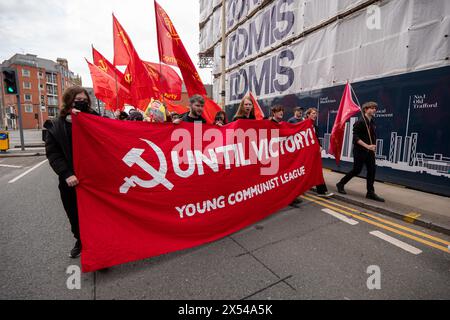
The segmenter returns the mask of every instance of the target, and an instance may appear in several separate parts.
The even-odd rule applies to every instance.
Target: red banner
[[[102,118],[86,114],[73,115],[73,146],[75,171],[80,183],[77,189],[80,230],[83,247],[81,259],[83,272],[90,272],[115,265],[160,255],[205,244],[225,237],[261,220],[285,207],[301,194],[312,187],[323,183],[320,147],[310,120],[297,124],[279,124],[267,120],[259,121],[237,121],[221,127],[183,122],[179,125],[138,122],[126,122]]]

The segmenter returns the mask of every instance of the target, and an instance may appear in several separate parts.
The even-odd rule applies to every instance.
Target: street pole
[[[2,84],[1,95],[0,115],[0,128],[6,128],[7,126],[6,111],[5,98],[3,86],[3,72],[0,72],[0,83]],[[0,67],[0,71],[2,71],[1,69]]]
[[[101,117],[101,110],[99,100],[96,96],[97,105],[99,114]]]
[[[21,145],[21,150],[24,151],[25,151],[25,147],[23,130],[22,111],[21,106],[21,102],[20,95],[21,95],[19,79],[18,73],[18,69],[16,67],[15,73],[17,88],[17,93],[16,98],[17,96],[18,110],[18,119]]]
[[[222,30],[222,40],[221,61],[222,72],[221,75],[221,103],[222,109],[225,109],[226,93],[226,82],[225,84],[226,76],[225,72],[226,64],[226,11],[226,1],[222,0],[222,10],[221,14]]]

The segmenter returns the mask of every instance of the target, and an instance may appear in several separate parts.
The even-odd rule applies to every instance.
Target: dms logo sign
[[[229,87],[229,102],[233,102],[241,100],[249,90],[259,97],[271,95],[275,93],[280,94],[290,89],[294,82],[295,78],[295,74],[291,66],[295,59],[294,51],[287,49],[282,51],[274,56],[270,56],[262,61],[259,60],[252,64],[249,64],[230,74],[228,79]]]

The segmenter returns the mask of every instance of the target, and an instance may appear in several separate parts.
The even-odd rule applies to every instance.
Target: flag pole
[[[119,108],[119,104],[118,89],[118,85],[117,72],[115,72],[115,79],[116,95],[116,110],[120,109]],[[113,26],[114,24],[114,12],[112,12],[113,20]],[[113,34],[113,39],[114,41],[115,37]],[[117,68],[117,67],[114,63],[114,67]],[[115,61],[114,60],[113,58],[113,64]],[[114,31],[114,28],[113,29]]]
[[[365,123],[369,138],[371,145],[373,145],[373,143],[369,128],[368,124],[367,123],[366,119],[361,106],[359,102],[358,98],[353,88],[349,82],[348,82],[353,93],[357,101],[357,104],[360,109],[364,122]]]

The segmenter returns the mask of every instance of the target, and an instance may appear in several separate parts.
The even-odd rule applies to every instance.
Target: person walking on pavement
[[[79,86],[74,86],[67,89],[63,95],[63,107],[58,118],[44,123],[47,130],[47,134],[45,143],[46,155],[49,161],[50,166],[59,177],[59,187],[61,199],[68,218],[71,225],[71,230],[76,240],[75,245],[70,253],[70,258],[76,258],[80,256],[82,247],[79,228],[77,204],[77,200],[75,188],[79,183],[73,167],[72,140],[72,113],[84,112],[98,115],[95,111],[91,109],[91,102],[88,92],[83,88]]]
[[[311,119],[314,125],[314,131],[317,138],[319,142],[320,143],[320,140],[318,138],[318,128],[316,124],[316,121],[318,116],[318,112],[316,108],[310,108],[306,111],[305,116],[306,114],[306,119]],[[326,184],[322,184],[322,185],[315,186],[319,197],[322,197],[327,198],[331,197],[335,194],[328,192],[328,190]],[[322,145],[320,144],[320,148],[320,152],[322,152]]]
[[[353,152],[354,160],[353,169],[339,181],[336,185],[338,192],[342,194],[346,194],[344,187],[352,178],[359,175],[364,165],[366,166],[367,172],[367,191],[366,198],[380,202],[386,202],[383,198],[379,197],[375,192],[374,186],[376,167],[375,157],[376,147],[374,143],[376,140],[376,127],[373,119],[377,111],[378,104],[374,102],[367,102],[362,106],[363,116],[360,120],[356,122],[353,128],[353,141],[354,147]]]

